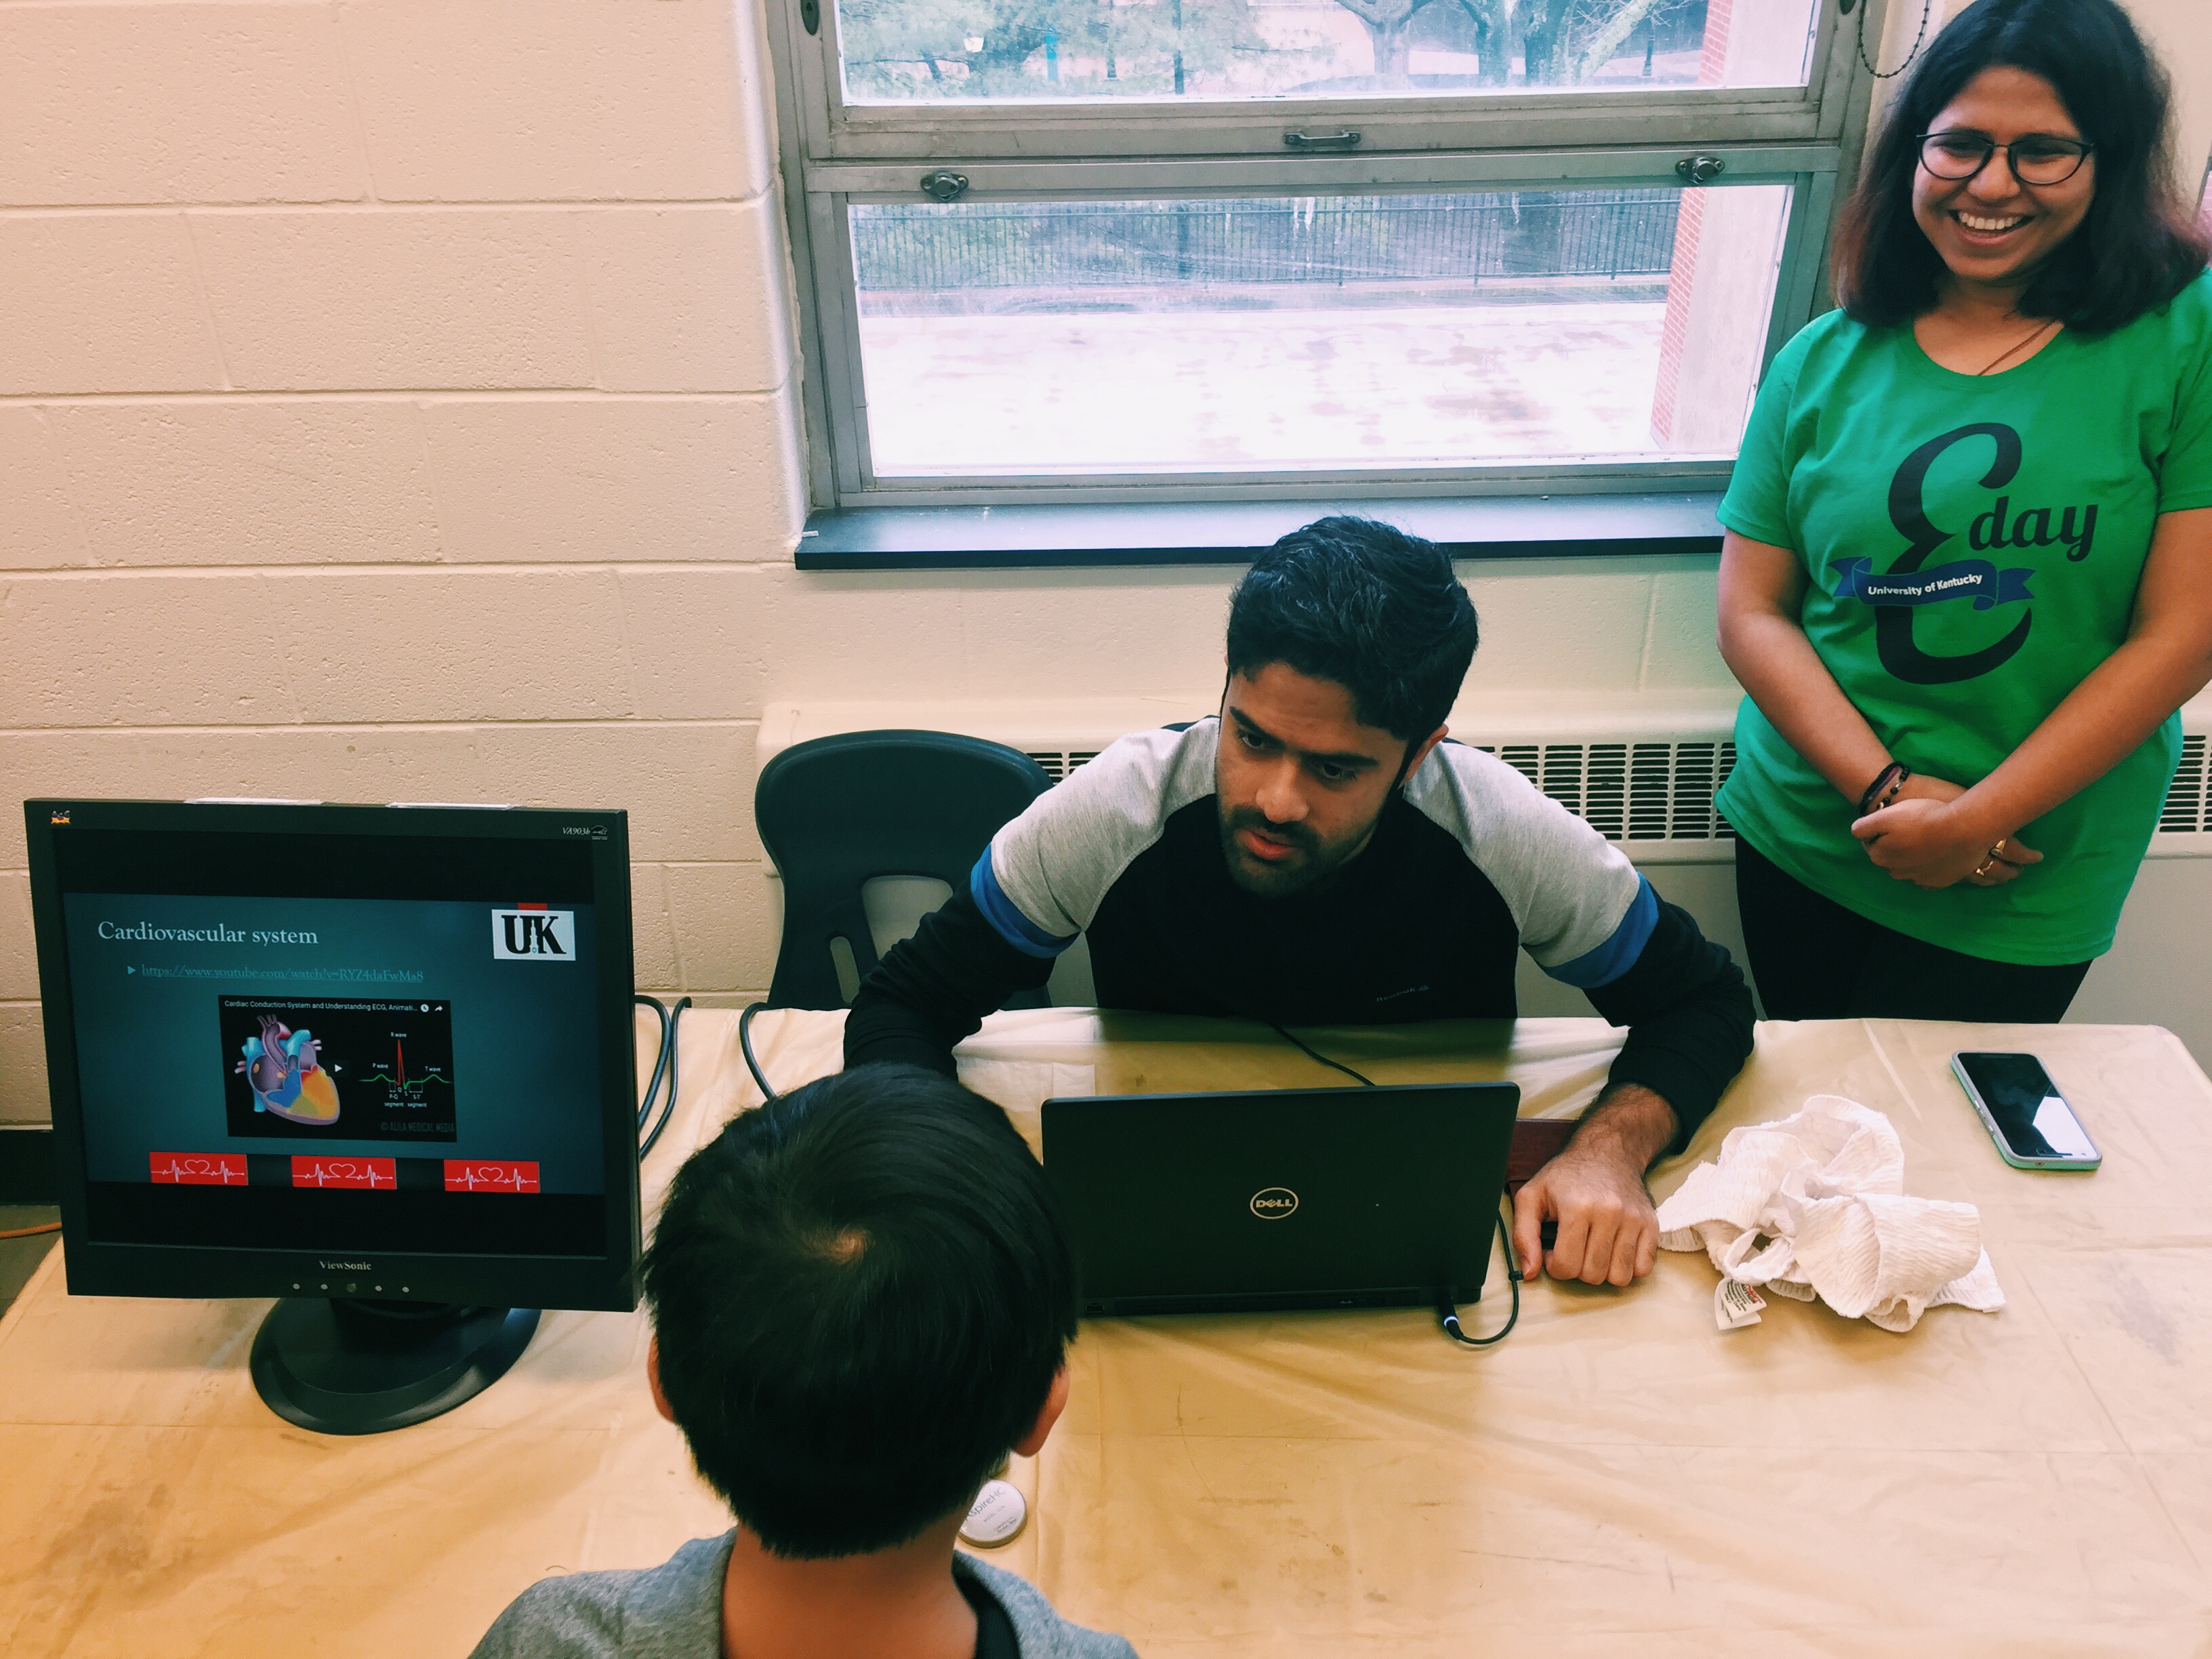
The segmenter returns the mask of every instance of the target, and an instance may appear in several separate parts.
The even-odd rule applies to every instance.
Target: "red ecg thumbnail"
[[[295,1157],[291,1159],[293,1187],[388,1190],[396,1189],[396,1160],[392,1158],[358,1158]]]
[[[247,1185],[246,1155],[222,1153],[191,1154],[154,1152],[149,1155],[150,1181],[160,1184]]]
[[[517,1194],[537,1193],[539,1189],[539,1164],[533,1161],[444,1160],[444,1178],[446,1191],[491,1192]]]

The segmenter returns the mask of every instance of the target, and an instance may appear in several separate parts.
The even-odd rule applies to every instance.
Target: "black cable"
[[[1455,1307],[1448,1301],[1439,1299],[1437,1310],[1444,1334],[1459,1345],[1485,1348],[1502,1341],[1516,1327],[1520,1310],[1520,1287],[1523,1280],[1510,1241],[1510,1210],[1502,1210],[1499,1240],[1505,1259],[1511,1300],[1509,1316],[1503,1328],[1490,1336],[1476,1339],[1465,1334]],[[1376,1086],[1372,1080],[1351,1066],[1322,1054],[1275,1022],[1265,1021],[1274,1031],[1317,1062],[1346,1074],[1364,1086]],[[748,1046],[745,1054],[750,1065],[752,1058]]]
[[[640,1159],[649,1154],[672,1118],[679,1091],[678,1057],[678,1038],[682,1014],[691,1004],[690,997],[681,997],[669,1013],[663,1046],[666,1079],[666,1095],[659,1117],[640,1146]],[[656,1076],[661,1066],[656,1064]]]
[[[1441,1324],[1447,1336],[1460,1345],[1482,1348],[1501,1342],[1515,1328],[1520,1310],[1520,1288],[1524,1278],[1516,1259],[1511,1243],[1510,1212],[1505,1212],[1501,1218],[1499,1241],[1506,1261],[1511,1298],[1509,1317],[1502,1328],[1492,1335],[1473,1339],[1464,1334],[1455,1309],[1448,1302],[1439,1302],[1438,1310]]]
[[[748,1006],[741,1014],[738,1032],[741,1051],[745,1063],[762,1094],[763,1105],[781,1097],[769,1084],[752,1048],[750,1030],[754,1017],[768,1006],[763,1002],[757,1002]]]
[[[634,995],[634,1005],[651,1007],[658,1016],[659,1026],[655,1063],[637,1114],[637,1131],[642,1134],[660,1089],[668,1057],[670,1022],[668,1009],[656,998],[641,994]]]
[[[1372,1080],[1353,1068],[1316,1050],[1281,1025],[1273,1021],[1264,1021],[1271,1029],[1317,1062],[1348,1075],[1364,1086],[1376,1086]]]

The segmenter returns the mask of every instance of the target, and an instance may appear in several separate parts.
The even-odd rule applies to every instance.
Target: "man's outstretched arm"
[[[949,1075],[955,1072],[952,1048],[1018,992],[1042,985],[1051,974],[1053,957],[1026,953],[1012,945],[985,919],[969,889],[961,889],[924,920],[915,936],[894,946],[861,984],[848,1016],[842,1044],[847,1068],[881,1060],[920,1065]]]
[[[1629,1038],[1611,1069],[1609,1084],[1565,1149],[1519,1190],[1515,1201],[1513,1238],[1525,1273],[1624,1285],[1652,1271],[1659,1232],[1644,1173],[1659,1157],[1680,1150],[1751,1052],[1754,1013],[1748,987],[1724,948],[1705,939],[1687,913],[1652,896],[1656,908],[1650,936],[1628,971],[1585,992],[1608,1021],[1629,1026]],[[1557,1235],[1549,1253],[1540,1244],[1545,1221],[1557,1222]]]

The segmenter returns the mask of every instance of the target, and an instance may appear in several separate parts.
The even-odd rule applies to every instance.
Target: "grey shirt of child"
[[[471,1654],[471,1659],[720,1659],[722,1587],[735,1536],[690,1541],[662,1566],[646,1570],[592,1571],[548,1578],[528,1589],[503,1612]],[[1062,1621],[1040,1591],[1018,1577],[956,1552],[953,1571],[976,1583],[1000,1605],[1013,1627],[1023,1659],[1135,1659],[1134,1649],[1123,1638]]]

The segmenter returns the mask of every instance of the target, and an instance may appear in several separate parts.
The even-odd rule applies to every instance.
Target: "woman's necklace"
[[[2004,352],[1977,372],[1978,375],[1985,376],[1996,371],[1999,366],[2041,338],[2057,325],[2059,319],[2054,319],[2045,321],[2029,334],[2006,349]]]

